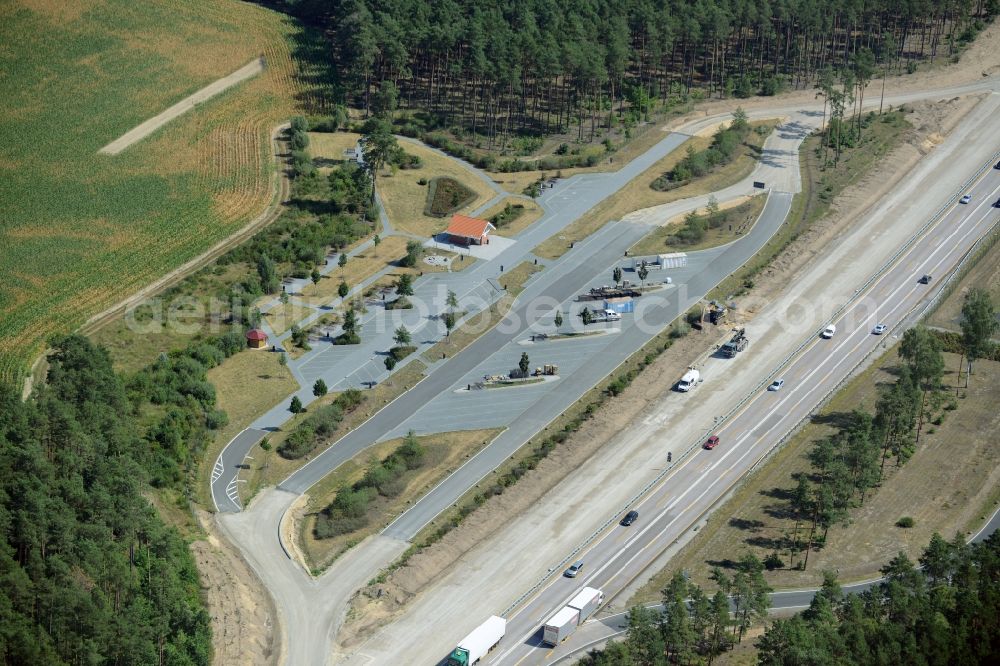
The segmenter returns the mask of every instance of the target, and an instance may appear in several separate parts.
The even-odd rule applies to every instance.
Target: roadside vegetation
[[[837,195],[871,169],[905,139],[905,135],[913,127],[907,122],[905,106],[879,115],[871,112],[859,116],[862,132],[856,135],[846,131],[840,136],[828,125],[823,133],[808,137],[801,146],[799,155],[802,173],[803,190],[794,197],[792,208],[786,221],[767,245],[744,265],[724,280],[710,293],[709,298],[728,302],[753,288],[755,277],[770,264],[776,256],[801,234],[829,212],[831,204]],[[839,160],[831,161],[830,144],[840,141]]]
[[[873,575],[872,562],[930,537],[934,531],[962,530],[967,522],[981,521],[992,509],[998,496],[989,474],[1000,457],[989,445],[1000,420],[992,407],[1000,397],[1000,366],[996,361],[976,360],[974,375],[958,376],[965,358],[990,359],[999,354],[990,339],[997,329],[995,312],[982,291],[970,290],[966,295],[965,335],[957,338],[955,353],[942,353],[940,336],[922,326],[907,330],[897,348],[848,383],[817,416],[784,444],[769,464],[747,479],[730,502],[731,511],[721,508],[682,551],[633,598],[638,602],[652,600],[674,571],[686,570],[695,582],[708,583],[711,567],[731,567],[748,551],[766,563],[766,577],[774,586],[797,587],[819,583],[819,571],[835,568],[851,581]],[[904,535],[901,530],[915,531],[913,536]]]
[[[732,241],[749,232],[762,211],[767,200],[766,195],[759,195],[724,209],[712,197],[703,212],[693,211],[684,216],[679,227],[671,221],[655,229],[629,249],[629,255],[638,256],[680,251],[685,252],[694,251],[718,246]]]
[[[142,494],[149,491],[148,461],[143,454],[148,445],[129,390],[114,372],[107,354],[80,336],[54,340],[46,384],[24,402],[8,387],[0,387],[0,509],[4,548],[0,549],[4,604],[0,604],[1,650],[5,662],[20,664],[91,663],[160,663],[165,657],[176,664],[210,664],[212,635],[193,558],[177,531],[166,526]]]
[[[440,433],[418,437],[411,432],[405,437],[377,443],[337,469],[313,488],[299,524],[298,539],[307,564],[316,573],[323,570],[345,551],[369,535],[378,531],[463,462],[495,438],[500,429]]]
[[[845,595],[834,571],[825,571],[822,586],[806,610],[790,618],[774,620],[755,644],[757,652],[741,663],[756,663],[765,666],[793,666],[798,664],[847,663],[863,666],[890,663],[924,663],[930,658],[941,663],[968,665],[992,663],[1000,612],[1000,538],[995,534],[983,543],[968,545],[960,537],[950,542],[935,533],[915,563],[901,552],[879,569],[885,580],[860,595]],[[662,592],[663,609],[659,612],[638,605],[630,610],[626,637],[588,655],[579,663],[591,666],[628,666],[634,664],[709,663],[740,639],[752,620],[760,620],[768,605],[767,588],[756,567],[745,573],[750,564],[761,565],[749,555],[731,580],[718,570],[719,591],[710,598],[678,572]],[[725,592],[731,593],[734,606],[731,611]]]
[[[725,163],[718,162],[720,153],[713,147],[713,137],[696,136],[687,140],[681,149],[676,149],[564,229],[562,233],[541,243],[534,251],[539,257],[557,258],[569,250],[572,243],[582,240],[595,232],[610,220],[620,219],[633,212],[722,189],[745,178],[752,172],[760,157],[764,142],[777,123],[773,120],[749,122],[750,131],[746,132]],[[666,180],[666,175],[678,171],[685,179],[674,182]],[[696,162],[698,177],[689,167],[680,165]],[[713,155],[714,168],[708,170],[709,154]],[[716,133],[727,132],[724,124]],[[726,138],[727,151],[730,139]]]
[[[246,483],[241,484],[241,501],[246,505],[263,486],[276,485],[339,438],[354,429],[378,410],[412,387],[423,378],[426,365],[415,359],[408,362],[386,380],[369,389],[325,393],[305,409],[292,412],[292,417],[281,429],[271,434],[259,445],[260,451],[253,454],[256,462],[241,477]],[[214,457],[206,455],[200,473],[206,501],[212,502],[207,496],[209,475]],[[293,437],[302,439],[307,452],[297,456],[297,449],[285,445],[286,440]],[[216,454],[228,441],[216,440],[212,453]],[[278,452],[283,449],[294,457],[287,457]]]

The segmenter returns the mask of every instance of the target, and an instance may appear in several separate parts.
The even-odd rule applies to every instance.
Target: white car
[[[875,326],[871,332],[875,335],[882,335],[887,329],[886,325],[880,323]]]
[[[963,204],[967,204],[971,202],[971,195],[967,194],[962,197],[961,196],[960,203]]]
[[[781,389],[784,383],[784,379],[779,378],[773,381],[771,385],[770,384],[767,391],[777,391]]]
[[[833,337],[836,331],[836,326],[831,324],[824,329],[821,334],[821,337],[825,339],[829,339]]]

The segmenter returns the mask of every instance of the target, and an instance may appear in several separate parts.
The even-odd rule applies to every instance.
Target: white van
[[[618,321],[622,319],[620,314],[614,310],[606,309],[604,312],[607,321]]]
[[[825,339],[830,339],[835,335],[836,331],[836,326],[832,324],[824,329],[821,334],[821,337]]]
[[[679,392],[688,392],[697,385],[700,379],[700,374],[698,370],[693,369],[689,369],[681,378],[676,387]]]

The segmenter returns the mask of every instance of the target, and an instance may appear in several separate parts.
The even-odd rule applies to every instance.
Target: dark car
[[[625,515],[620,522],[620,525],[625,526],[629,526],[633,524],[639,515],[638,511],[632,510]]]
[[[994,167],[996,169],[1000,169],[1000,161],[998,161]]]
[[[711,450],[715,448],[719,443],[719,437],[715,435],[711,435],[706,441],[703,446],[706,450]]]
[[[927,274],[925,274],[918,280],[922,284],[930,284],[930,283],[932,279],[931,275]]]
[[[995,203],[994,201],[993,207],[998,208],[1000,208],[1000,199],[998,199]]]

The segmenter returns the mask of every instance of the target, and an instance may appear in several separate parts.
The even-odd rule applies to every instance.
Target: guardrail
[[[619,515],[637,503],[654,487],[658,485],[694,450],[700,447],[705,438],[734,416],[809,345],[814,342],[822,327],[813,332],[794,350],[777,364],[767,376],[750,390],[731,410],[717,420],[712,428],[706,430],[685,449],[663,470],[572,551],[569,555],[553,567],[533,586],[507,607],[500,615],[505,617],[536,591],[557,572],[571,561],[617,520]],[[965,190],[1000,159],[1000,151],[996,151],[989,160],[958,188],[956,192],[887,261],[873,273],[863,285],[830,317],[831,321],[836,319],[881,277],[950,209]],[[782,435],[746,472],[744,479],[800,426],[801,420]],[[853,373],[878,347],[876,346],[857,363],[837,385],[824,395],[819,404],[824,404],[847,380]],[[952,271],[951,276],[968,259],[976,248],[1000,223],[999,221],[987,234],[980,238]],[[902,320],[906,320],[916,309],[916,305]],[[707,509],[698,519],[707,514]]]

